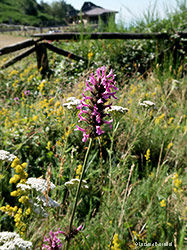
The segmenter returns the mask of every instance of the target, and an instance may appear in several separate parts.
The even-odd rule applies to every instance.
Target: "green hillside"
[[[63,11],[63,16],[61,15],[62,16],[55,15],[55,9],[56,5],[54,4],[50,6],[44,2],[40,4],[37,3],[36,0],[0,0],[0,23],[15,24],[33,25],[35,26],[46,25],[44,26],[60,24],[61,25],[66,24],[65,17],[66,12],[65,14]],[[56,1],[56,3],[60,4],[60,7],[66,10],[68,9],[63,7],[69,6],[63,1]],[[70,6],[70,10],[74,7]],[[59,9],[59,4],[58,7]]]

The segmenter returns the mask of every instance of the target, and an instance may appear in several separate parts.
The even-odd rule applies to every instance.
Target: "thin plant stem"
[[[115,121],[114,125],[114,129],[112,133],[111,140],[111,145],[109,151],[108,149],[109,159],[109,188],[108,201],[108,205],[109,207],[110,199],[110,192],[111,186],[112,170],[112,154],[113,150],[114,138],[116,132],[118,127],[119,127],[119,122],[117,122]]]
[[[89,144],[88,146],[84,160],[83,167],[82,166],[82,171],[79,184],[77,188],[77,189],[74,205],[73,210],[70,221],[69,230],[69,236],[67,240],[66,250],[68,250],[69,249],[69,245],[71,237],[71,231],[74,218],[77,206],[79,195],[80,191],[83,178],[85,170],[86,170],[86,166],[88,158],[89,152],[91,147],[92,141],[94,139],[90,138]]]

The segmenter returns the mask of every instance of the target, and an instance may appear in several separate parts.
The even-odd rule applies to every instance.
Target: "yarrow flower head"
[[[23,240],[17,233],[13,232],[0,232],[0,250],[31,250],[32,248],[32,242]]]
[[[123,114],[129,111],[129,109],[127,108],[125,108],[121,106],[112,106],[108,108],[106,108],[107,112],[112,113],[119,113]]]
[[[97,69],[95,77],[93,74],[93,72],[86,83],[86,88],[83,93],[83,97],[81,101],[81,104],[76,107],[80,109],[79,118],[80,118],[79,122],[82,121],[86,123],[86,125],[84,128],[77,126],[77,130],[83,131],[83,137],[82,141],[85,142],[89,138],[93,138],[102,135],[105,131],[100,127],[104,124],[108,124],[110,128],[112,128],[111,124],[113,120],[104,120],[106,116],[110,116],[106,111],[106,107],[111,107],[112,103],[106,104],[108,100],[112,97],[112,98],[117,99],[115,95],[117,92],[116,82],[114,80],[115,76],[112,69],[107,76],[106,71],[105,65],[102,67]],[[86,95],[86,92],[90,92],[90,95]]]
[[[64,103],[63,106],[70,110],[70,109],[74,109],[74,106],[76,109],[76,106],[80,104],[80,99],[78,99],[74,97],[70,97],[68,98],[67,99],[67,103]]]
[[[30,178],[29,177],[24,185],[18,184],[17,187],[20,187],[22,190],[31,189],[31,188],[36,190],[37,191],[42,192],[42,193],[47,191],[48,189],[48,184],[50,188],[50,189],[54,189],[56,186],[51,182],[48,183],[47,180],[39,178],[31,177]]]
[[[151,101],[147,100],[146,100],[141,103],[139,103],[139,105],[147,108],[150,107],[154,107],[155,105],[155,103]]]
[[[0,160],[4,161],[8,161],[12,162],[16,157],[15,155],[11,154],[7,151],[3,150],[0,150]]]
[[[77,185],[80,181],[80,179],[74,178],[76,179],[72,179],[69,181],[65,182],[65,186],[70,188]],[[88,189],[89,188],[87,184],[86,186],[87,182],[86,180],[82,180],[82,183],[81,188],[86,189]]]

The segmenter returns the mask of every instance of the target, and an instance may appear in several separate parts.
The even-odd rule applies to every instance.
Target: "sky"
[[[177,7],[177,0],[84,0],[65,0],[66,4],[71,4],[74,8],[80,10],[82,6],[85,1],[90,1],[96,5],[97,5],[106,9],[118,11],[119,12],[116,16],[116,21],[118,22],[121,18],[123,21],[123,23],[128,23],[132,21],[130,20],[136,19],[140,17],[142,17],[143,13],[147,13],[148,9],[152,10],[156,2],[156,9],[158,13],[161,18],[165,16],[166,10],[167,9],[172,10],[172,9]],[[50,3],[54,0],[42,0],[47,3]]]

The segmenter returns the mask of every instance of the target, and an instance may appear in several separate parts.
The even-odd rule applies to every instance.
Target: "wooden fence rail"
[[[38,69],[42,68],[41,73],[44,78],[49,71],[47,52],[47,49],[59,54],[78,61],[83,59],[86,63],[88,62],[87,58],[84,58],[59,48],[47,42],[46,40],[54,41],[55,40],[69,40],[92,39],[149,39],[155,39],[159,40],[162,39],[175,40],[176,37],[185,43],[186,43],[187,33],[185,32],[176,32],[175,35],[167,33],[108,33],[98,32],[94,33],[66,32],[67,33],[37,34],[33,35],[34,38],[40,38],[36,40],[31,39],[15,44],[5,47],[0,49],[0,56],[26,48],[33,46],[33,47],[6,62],[5,64],[1,66],[1,69],[7,68],[9,66],[29,55],[34,52],[36,52],[37,61]]]
[[[6,47],[0,49],[0,55],[2,55],[17,51],[31,46],[35,45],[37,41],[35,41],[32,39],[27,39],[29,40],[25,40],[25,41],[10,45]]]
[[[67,33],[41,34],[36,34],[32,36],[35,37],[40,37],[41,39],[54,40],[72,40],[70,39],[76,40],[80,40],[81,37],[84,37],[84,39],[130,39],[171,39],[172,37],[172,35],[167,33],[111,33],[107,32],[103,33],[104,32],[88,33],[71,32],[71,33],[65,32]],[[187,33],[185,32],[179,32],[175,34],[180,38],[187,38]]]

